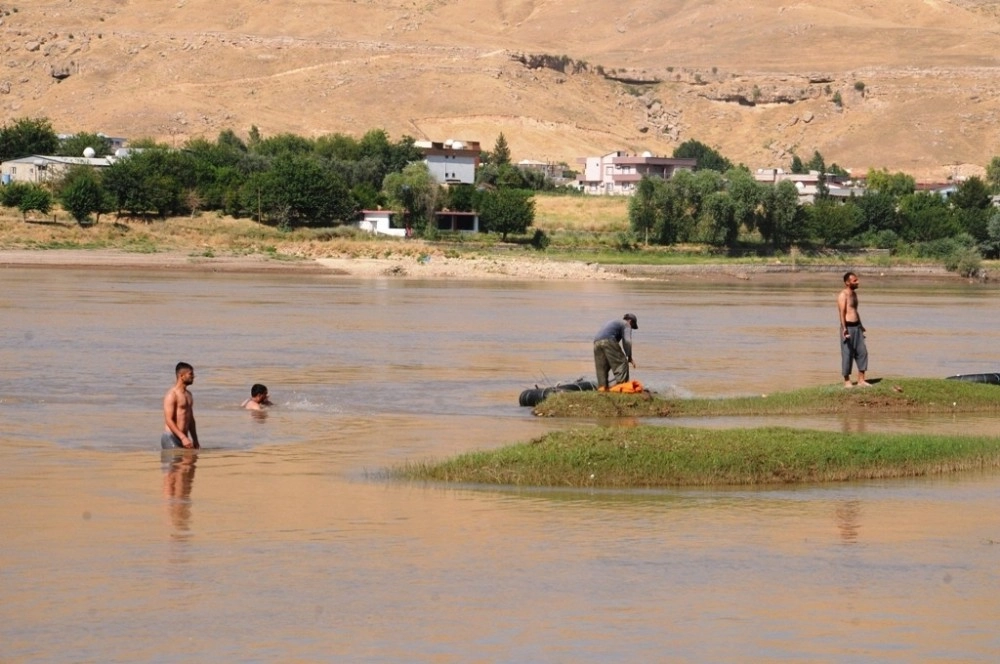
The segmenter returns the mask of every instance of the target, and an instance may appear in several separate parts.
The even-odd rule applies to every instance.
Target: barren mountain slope
[[[621,149],[669,154],[682,140],[697,139],[752,167],[786,166],[793,152],[807,158],[816,150],[846,168],[888,167],[935,179],[974,172],[1000,151],[1000,24],[996,2],[925,0],[847,0],[835,5],[817,0],[789,3],[772,0],[591,0],[585,4],[563,0],[31,0],[0,0],[0,120],[46,115],[59,132],[98,131],[129,137],[151,136],[178,145],[194,135],[212,138],[228,127],[243,135],[255,124],[266,135],[287,131],[310,136],[339,131],[356,135],[379,126],[395,137],[478,140],[488,149],[502,130],[515,157],[575,163],[578,157]],[[525,66],[519,56],[567,56],[565,72]]]

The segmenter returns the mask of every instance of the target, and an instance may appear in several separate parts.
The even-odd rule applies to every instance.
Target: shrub
[[[551,240],[547,234],[540,229],[536,229],[531,240],[531,246],[537,250],[542,251],[546,249],[551,244]]]
[[[963,277],[973,277],[978,275],[980,271],[982,258],[978,250],[970,247],[963,247],[953,252],[946,257],[944,261],[945,268],[949,271],[956,272]]]

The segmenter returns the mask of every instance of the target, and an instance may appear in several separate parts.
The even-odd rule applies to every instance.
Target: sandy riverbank
[[[841,265],[796,267],[781,263],[752,265],[735,264],[650,266],[630,265],[603,265],[578,261],[560,261],[538,257],[487,256],[449,257],[438,255],[420,257],[404,256],[386,258],[316,257],[258,253],[242,255],[198,255],[180,251],[172,252],[138,253],[104,249],[56,249],[38,250],[10,249],[0,251],[0,269],[15,267],[48,268],[63,267],[76,268],[190,270],[217,272],[293,272],[314,271],[355,278],[484,280],[538,280],[613,281],[663,279],[689,277],[746,280],[768,275],[788,275],[800,272],[815,273],[839,273],[852,268]],[[959,279],[940,267],[914,266],[885,268],[857,268],[858,273],[874,276],[906,276]]]
[[[52,267],[131,269],[190,270],[222,272],[288,272],[321,271],[347,277],[364,278],[482,280],[516,279],[527,280],[552,279],[575,280],[623,280],[637,277],[594,264],[572,261],[567,262],[521,257],[452,257],[436,256],[422,257],[403,256],[388,258],[304,257],[276,254],[257,254],[208,256],[179,252],[134,253],[112,250],[16,250],[0,250],[0,268],[19,267],[47,268]]]

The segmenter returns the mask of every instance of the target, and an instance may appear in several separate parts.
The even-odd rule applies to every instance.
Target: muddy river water
[[[526,440],[569,423],[532,417],[516,400],[525,387],[592,375],[591,337],[602,323],[627,311],[638,314],[634,377],[656,391],[682,396],[757,394],[840,381],[836,306],[840,274],[590,283],[355,280],[335,275],[10,268],[0,272],[0,662],[53,662],[492,662],[995,661],[1000,650],[1000,472],[831,485],[615,492],[409,484],[383,480],[379,472],[392,465]],[[1000,286],[863,274],[860,295],[874,378],[999,371]],[[179,359],[195,365],[195,409],[203,449],[198,455],[160,456],[161,400]],[[847,431],[956,431],[1000,435],[996,417],[870,417],[786,418],[781,424]],[[265,382],[276,405],[261,418],[238,408],[254,382]],[[757,426],[774,422],[738,419],[683,423],[705,426]]]

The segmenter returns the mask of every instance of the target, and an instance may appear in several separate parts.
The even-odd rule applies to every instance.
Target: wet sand
[[[322,257],[318,258],[279,254],[258,254],[206,256],[183,252],[134,253],[114,250],[70,250],[62,249],[40,250],[9,249],[0,251],[0,268],[11,267],[86,267],[256,273],[318,271],[356,278],[488,280],[547,280],[602,281],[644,280],[687,276],[691,277],[746,280],[762,275],[790,275],[798,273],[841,273],[849,268],[871,276],[907,276],[958,279],[962,278],[938,266],[916,266],[881,268],[852,268],[842,264],[826,266],[795,266],[778,262],[751,265],[735,264],[659,265],[608,265],[578,261],[565,261],[519,256],[488,256],[448,257],[444,256],[376,258]]]

